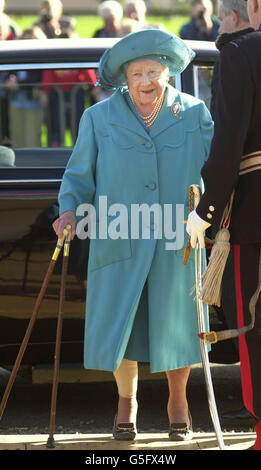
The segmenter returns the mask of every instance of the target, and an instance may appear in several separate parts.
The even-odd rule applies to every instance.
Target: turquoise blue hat
[[[98,84],[107,89],[116,89],[126,86],[125,70],[126,64],[140,60],[146,60],[146,58],[151,58],[167,65],[170,71],[171,76],[177,75],[183,71],[195,56],[194,51],[188,47],[184,41],[178,37],[168,32],[156,29],[146,29],[128,34],[120,40],[113,46],[105,51],[101,58],[99,65],[99,79]]]

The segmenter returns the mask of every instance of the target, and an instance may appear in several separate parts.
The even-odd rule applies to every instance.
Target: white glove
[[[186,232],[190,235],[191,239],[190,241],[192,249],[196,247],[197,241],[199,242],[200,248],[205,248],[205,244],[204,233],[207,228],[210,227],[211,224],[200,218],[195,209],[189,215],[187,223]]]

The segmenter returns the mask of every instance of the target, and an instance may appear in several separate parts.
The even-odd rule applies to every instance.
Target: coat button
[[[212,218],[212,214],[208,213],[207,216],[208,219],[211,219]]]
[[[146,187],[151,190],[152,190],[152,191],[156,189],[157,186],[155,182],[152,182],[148,184],[147,183]]]
[[[212,213],[215,209],[214,206],[210,205],[212,206],[209,206],[209,209]]]
[[[147,149],[151,149],[153,146],[154,145],[150,142],[147,142],[144,144]]]

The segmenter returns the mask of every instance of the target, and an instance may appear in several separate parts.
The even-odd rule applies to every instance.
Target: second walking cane
[[[201,338],[200,340],[200,344],[203,368],[206,386],[209,408],[212,421],[220,450],[225,450],[225,447],[222,434],[215,398],[211,374],[207,345]],[[203,301],[201,297],[202,281],[202,250],[198,242],[195,249],[195,270],[196,300],[198,324],[199,335],[206,331]],[[197,185],[191,185],[189,189],[190,191],[190,200],[194,200],[194,208],[198,205],[201,195],[201,188]],[[187,244],[184,256],[185,261],[185,265],[189,255],[188,252],[189,248]],[[193,210],[192,206],[191,210]]]
[[[60,349],[62,326],[62,317],[65,292],[65,286],[67,270],[71,232],[71,226],[67,225],[63,232],[63,237],[57,241],[57,244],[48,267],[46,274],[34,307],[32,315],[22,342],[13,368],[0,405],[0,421],[2,417],[11,391],[24,355],[27,346],[43,299],[57,260],[64,243],[64,252],[62,273],[61,280],[59,312],[57,327],[56,343],[55,348],[55,361],[52,398],[50,424],[50,435],[47,447],[54,447],[53,433],[54,429],[56,404],[57,388],[59,372]]]
[[[54,365],[53,382],[52,391],[51,408],[50,415],[49,436],[46,445],[47,448],[55,448],[54,433],[55,427],[56,409],[58,386],[59,379],[60,359],[61,340],[62,332],[63,315],[65,295],[66,281],[68,266],[69,254],[71,235],[71,227],[66,233],[64,245],[63,258],[62,268],[60,289],[59,310],[58,314],[57,327],[55,348]]]

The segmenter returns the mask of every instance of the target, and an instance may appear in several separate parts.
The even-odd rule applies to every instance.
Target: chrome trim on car
[[[182,74],[177,74],[175,77],[175,86],[177,90],[182,91],[181,75]]]
[[[0,64],[0,71],[19,70],[24,70],[28,69],[32,70],[61,69],[71,69],[69,68],[77,69],[84,68],[82,69],[94,68],[98,68],[98,62],[68,62],[46,63],[40,62],[42,63],[20,63],[4,64]]]
[[[62,178],[58,179],[53,179],[49,178],[51,179],[27,179],[5,180],[0,180],[0,184],[22,184],[27,183],[25,184],[42,183],[60,183],[62,182]]]

